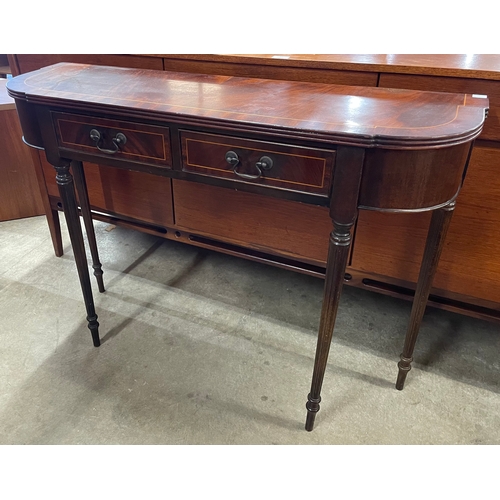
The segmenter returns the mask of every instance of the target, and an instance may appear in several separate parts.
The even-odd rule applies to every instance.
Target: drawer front
[[[209,134],[181,131],[183,171],[210,176],[283,189],[323,195],[328,195],[330,191],[334,156],[334,151],[271,143]]]
[[[139,124],[123,121],[89,117],[62,113],[53,113],[53,117],[59,146],[66,149],[81,151],[97,156],[111,157],[115,160],[121,160],[170,168],[172,167],[170,140],[169,128]]]

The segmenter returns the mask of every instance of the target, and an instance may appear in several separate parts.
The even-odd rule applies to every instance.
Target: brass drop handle
[[[126,136],[122,133],[118,132],[112,140],[113,144],[116,148],[114,150],[102,148],[101,149],[100,144],[102,137],[101,133],[96,129],[92,129],[90,132],[90,137],[93,142],[95,142],[97,149],[102,152],[108,154],[114,154],[120,151],[120,145],[124,145],[127,141]]]
[[[259,161],[255,163],[256,174],[247,174],[239,172],[237,168],[239,167],[240,160],[237,154],[233,151],[228,151],[225,156],[226,160],[229,164],[233,165],[233,172],[238,176],[245,179],[250,180],[254,180],[259,179],[262,175],[262,169],[267,170],[271,169],[273,165],[273,160],[266,156],[261,157]]]
[[[233,166],[233,172],[238,176],[245,179],[249,179],[254,180],[260,177],[262,173],[257,166],[258,171],[258,175],[251,175],[238,172],[237,168],[240,163],[240,159],[238,155],[233,151],[228,151],[225,155],[226,162]]]

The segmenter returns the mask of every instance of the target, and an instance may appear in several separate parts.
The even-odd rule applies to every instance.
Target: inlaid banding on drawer
[[[77,150],[99,155],[112,157],[117,160],[121,159],[171,168],[172,163],[169,128],[108,119],[90,117],[60,113],[53,113],[53,117],[59,146],[68,149]],[[117,136],[123,139],[115,144]]]
[[[259,141],[186,131],[181,131],[181,140],[184,171],[208,176],[228,179],[271,187],[318,194],[329,195],[335,151]]]

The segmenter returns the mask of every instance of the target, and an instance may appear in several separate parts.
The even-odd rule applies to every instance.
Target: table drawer
[[[53,113],[53,117],[59,146],[66,149],[82,151],[96,156],[111,157],[116,160],[130,161],[169,168],[172,166],[170,141],[170,133],[168,128],[133,123],[124,121],[90,117],[61,113]]]
[[[335,151],[280,144],[186,131],[181,131],[183,170],[188,172],[277,188],[316,194],[329,195]]]

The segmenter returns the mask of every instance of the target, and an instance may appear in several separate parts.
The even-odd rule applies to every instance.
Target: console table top
[[[380,146],[405,149],[416,149],[458,144],[469,141],[480,134],[489,100],[485,96],[393,89],[282,81],[135,69],[68,63],[59,63],[18,77],[8,83],[7,88],[12,97],[35,104],[64,104],[65,108],[107,112],[126,113],[129,118],[171,119],[193,119],[200,125],[217,124],[247,131],[271,130],[291,134],[296,138],[320,140],[365,147]]]

